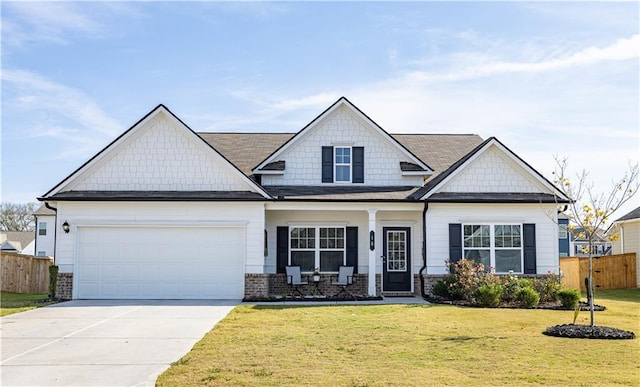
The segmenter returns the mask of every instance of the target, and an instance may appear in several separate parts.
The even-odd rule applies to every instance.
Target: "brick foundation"
[[[58,273],[56,289],[56,298],[60,300],[72,300],[73,277],[73,273]]]
[[[275,296],[284,296],[292,294],[294,288],[287,284],[285,274],[245,274],[245,297],[249,298]],[[332,296],[338,293],[343,288],[339,287],[330,284],[337,279],[337,275],[325,275],[323,274],[317,288],[321,293],[327,296]],[[347,287],[347,291],[354,295],[367,295],[368,291],[368,274],[354,274],[354,284]],[[311,282],[298,288],[303,294],[312,295],[316,290],[316,285]],[[380,295],[380,276],[376,275],[376,294]],[[307,277],[303,275],[303,280]]]

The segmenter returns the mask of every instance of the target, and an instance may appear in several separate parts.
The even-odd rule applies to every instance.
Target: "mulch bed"
[[[627,331],[616,328],[601,326],[580,325],[574,324],[563,324],[550,327],[545,330],[543,334],[550,336],[569,338],[603,339],[611,339],[615,340],[624,339],[635,339],[635,335],[632,331]]]

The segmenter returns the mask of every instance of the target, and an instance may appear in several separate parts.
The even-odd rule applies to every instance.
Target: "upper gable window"
[[[360,146],[322,146],[322,183],[364,183],[364,147]]]
[[[335,162],[335,182],[351,182],[351,147],[334,147],[335,154],[334,158]]]

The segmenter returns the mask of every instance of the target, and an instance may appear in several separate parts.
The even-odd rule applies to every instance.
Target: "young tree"
[[[621,179],[617,181],[613,180],[611,188],[606,192],[607,187],[597,186],[588,181],[588,173],[584,170],[576,176],[578,182],[572,183],[567,175],[567,158],[561,159],[556,156],[555,160],[557,165],[554,173],[554,183],[562,193],[573,200],[568,206],[567,216],[574,227],[582,228],[588,243],[588,257],[589,269],[587,287],[589,297],[590,319],[591,327],[595,326],[594,312],[593,281],[593,263],[594,239],[599,230],[604,228],[610,216],[635,195],[640,185],[638,178],[639,171],[638,164],[629,163],[629,168]]]
[[[2,203],[0,213],[0,230],[5,231],[35,231],[35,220],[32,214],[37,208],[37,203],[31,203],[21,204],[15,203]]]

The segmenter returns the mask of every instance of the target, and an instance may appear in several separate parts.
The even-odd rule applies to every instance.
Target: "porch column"
[[[376,261],[378,246],[372,250],[369,246],[368,263],[368,296],[376,296]],[[376,227],[376,217],[377,209],[368,209],[369,220],[368,225],[369,232],[368,235],[370,238],[372,231],[375,235]],[[374,239],[380,240],[380,238],[376,238]]]

